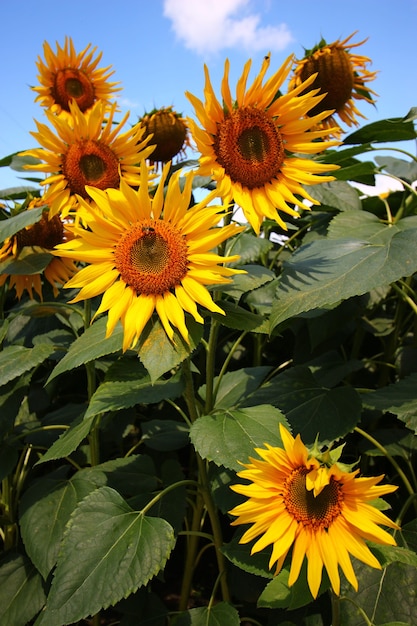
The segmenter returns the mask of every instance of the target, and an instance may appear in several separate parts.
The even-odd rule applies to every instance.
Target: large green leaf
[[[22,537],[27,553],[45,580],[56,563],[57,557],[65,526],[77,503],[98,486],[94,483],[76,475],[70,480],[66,479],[61,471],[45,477],[34,483],[23,495],[20,506],[20,525]]]
[[[352,387],[342,386],[330,388],[321,385],[307,366],[295,366],[270,380],[249,398],[248,404],[270,403],[280,409],[286,416],[294,433],[300,433],[305,443],[313,443],[317,438],[323,444],[332,442],[350,432],[360,420],[362,407],[359,395]]]
[[[265,334],[269,332],[269,324],[262,316],[254,313],[234,303],[225,300],[221,303],[221,307],[225,314],[213,313],[213,318],[225,327],[243,331],[250,331]]]
[[[417,374],[415,373],[395,383],[371,392],[361,394],[363,403],[366,407],[392,413],[405,423],[408,428],[417,434],[417,403],[416,399],[417,379]]]
[[[239,626],[241,623],[239,616],[239,614],[235,608],[226,602],[219,602],[219,603],[205,607],[199,607],[190,609],[186,613],[179,615],[175,622],[175,626]]]
[[[26,348],[18,345],[8,346],[0,352],[0,385],[4,385],[10,381],[21,376],[21,375],[44,362],[54,351],[54,346],[50,344],[45,344],[41,343],[31,348]]]
[[[114,604],[144,585],[163,568],[175,542],[173,529],[164,519],[147,517],[141,512],[134,511],[117,492],[108,487],[101,487],[87,496],[74,512],[67,527],[45,610],[39,622],[43,626],[64,626],[82,619]]]
[[[137,404],[149,404],[156,403],[169,398],[175,398],[181,395],[183,388],[183,383],[179,374],[178,374],[167,380],[162,379],[152,382],[147,374],[143,377],[133,381],[130,377],[126,380],[111,381],[106,381],[101,384],[93,395],[86,413],[85,418],[87,420],[96,415],[106,412],[119,410],[125,408],[131,407]]]
[[[16,259],[7,260],[0,264],[0,274],[17,275],[32,275],[42,273],[54,257],[52,254],[45,252],[43,253],[39,252],[37,253],[31,253]]]
[[[148,371],[153,383],[165,373],[175,368],[189,356],[199,343],[203,335],[204,329],[203,324],[197,323],[188,315],[186,321],[189,334],[189,344],[188,346],[178,331],[174,329],[174,341],[170,341],[159,319],[152,324],[149,323],[145,329],[139,341],[139,346],[138,353],[141,361]]]
[[[107,322],[107,317],[103,317],[94,323],[79,337],[72,343],[68,352],[61,360],[54,369],[49,378],[48,383],[57,376],[91,361],[116,352],[122,348],[123,327],[119,323],[110,337],[105,339],[105,330]]]
[[[383,157],[375,157],[376,163],[387,172],[410,183],[411,183],[417,179],[417,163],[414,161],[409,161],[392,157],[385,156]]]
[[[321,205],[331,207],[341,211],[352,210],[361,210],[361,203],[358,191],[345,181],[332,181],[327,183],[323,183],[319,185],[306,187],[308,192],[314,199],[319,201]]]
[[[344,145],[360,144],[365,143],[381,143],[411,140],[416,138],[416,133],[413,122],[408,116],[405,118],[391,118],[374,122],[366,125],[356,131],[345,137],[343,141]]]
[[[10,237],[27,226],[32,225],[40,220],[45,207],[40,207],[25,211],[24,211],[6,220],[0,221],[0,241],[4,241],[6,238]]]
[[[200,417],[193,424],[190,431],[191,440],[197,451],[202,457],[239,472],[242,468],[241,463],[247,463],[249,457],[255,454],[254,448],[263,447],[266,442],[272,445],[282,445],[279,433],[278,423],[288,424],[280,411],[269,405],[263,405],[234,410],[224,410]]]
[[[276,293],[276,301],[273,306],[271,316],[271,330],[284,321],[301,313],[330,306],[350,297],[363,294],[417,272],[417,256],[415,252],[415,243],[417,236],[417,230],[414,218],[404,219],[394,226],[382,227],[380,223],[370,224],[369,219],[365,218],[367,227],[373,234],[363,238],[332,238],[316,240],[299,248],[285,265]],[[342,217],[338,216],[337,224],[341,224]],[[343,218],[348,221],[353,212]],[[355,212],[354,219],[360,214]]]
[[[80,444],[88,435],[92,427],[94,420],[94,416],[92,416],[88,419],[84,419],[84,414],[80,414],[71,425],[68,430],[65,430],[59,437],[47,450],[43,456],[37,461],[36,465],[68,456],[77,449]]]
[[[0,562],[0,626],[26,626],[41,609],[45,601],[45,595],[42,578],[28,558],[25,555],[12,551],[5,554]]]
[[[237,406],[260,386],[265,379],[271,368],[267,366],[261,366],[257,367],[245,368],[231,372],[227,372],[220,380],[216,377],[214,383],[218,388],[215,400],[215,409],[229,409]],[[206,387],[204,384],[199,390],[199,394],[205,399],[206,393]]]
[[[241,298],[243,294],[250,292],[269,282],[275,278],[275,274],[270,270],[260,265],[244,265],[239,268],[244,270],[248,273],[244,274],[239,274],[233,277],[233,282],[221,286],[221,291],[228,294],[237,301]]]
[[[417,568],[403,563],[393,563],[381,570],[374,569],[357,561],[354,566],[359,585],[359,591],[355,592],[352,588],[343,585],[341,593],[353,602],[341,602],[340,606],[341,614],[341,623],[345,626],[363,626],[364,620],[357,607],[361,607],[373,624],[402,623],[409,625],[417,624],[417,601],[415,591],[417,587]]]

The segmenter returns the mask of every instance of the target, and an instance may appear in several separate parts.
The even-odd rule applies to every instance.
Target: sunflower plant
[[[0,481],[0,626],[136,625],[163,626],[403,626],[417,623],[417,479],[415,470],[417,421],[417,254],[417,157],[407,148],[416,138],[417,108],[391,119],[364,124],[359,104],[372,104],[377,95],[367,85],[378,77],[350,37],[327,45],[324,39],[301,59],[290,56],[279,67],[268,53],[257,72],[248,60],[235,86],[230,84],[228,59],[220,85],[213,85],[206,66],[203,94],[186,93],[193,112],[188,117],[164,105],[127,126],[129,116],[119,117],[112,67],[100,68],[101,54],[90,44],[78,53],[70,37],[54,51],[48,42],[37,62],[39,85],[31,87],[47,118],[31,133],[40,146],[1,159],[0,165],[20,170],[26,185],[1,192],[0,218]],[[399,190],[376,194],[377,175],[402,183]]]

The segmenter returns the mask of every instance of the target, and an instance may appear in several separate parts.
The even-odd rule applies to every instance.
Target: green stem
[[[249,331],[243,331],[238,337],[230,349],[228,354],[222,366],[218,376],[217,383],[214,389],[213,395],[214,401],[216,397],[218,392],[218,391],[222,378],[227,370],[228,366],[230,362],[233,357],[234,353],[248,332]]]
[[[333,590],[330,590],[331,603],[332,615],[332,626],[340,626],[341,622],[340,621],[340,597],[333,592]]]
[[[374,624],[369,618],[366,613],[355,601],[350,598],[346,596],[342,596],[339,600],[347,601],[354,605],[364,620],[366,626],[374,626]],[[332,626],[334,626],[333,623]]]
[[[205,410],[206,414],[210,413],[214,405],[215,398],[214,393],[214,384],[215,362],[217,342],[220,326],[214,319],[211,325],[206,355],[206,393]]]
[[[382,452],[387,459],[392,465],[402,480],[406,489],[410,496],[416,495],[412,486],[407,477],[393,456],[389,453],[385,447],[381,444],[371,435],[362,429],[357,426],[354,429],[357,433],[361,435],[373,444],[376,448]],[[417,505],[416,510],[417,512]]]

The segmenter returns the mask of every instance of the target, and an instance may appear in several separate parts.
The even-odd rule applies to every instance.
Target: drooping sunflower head
[[[151,135],[150,143],[154,145],[154,150],[150,156],[150,162],[153,164],[163,164],[172,160],[179,155],[184,154],[186,147],[190,146],[188,126],[185,119],[170,106],[152,110],[151,112],[145,114],[139,121],[145,128],[144,138]]]
[[[264,218],[274,219],[286,230],[281,212],[297,217],[298,213],[295,207],[305,208],[304,199],[317,204],[302,186],[333,180],[332,176],[322,174],[337,168],[331,165],[324,165],[311,157],[338,143],[326,139],[331,131],[326,129],[312,131],[321,120],[329,115],[329,110],[309,117],[308,113],[323,99],[316,88],[307,92],[314,78],[309,78],[297,88],[285,95],[279,95],[280,90],[292,67],[293,60],[290,56],[279,69],[264,83],[265,76],[270,64],[269,54],[264,60],[260,72],[250,87],[246,88],[251,62],[247,62],[236,88],[236,99],[232,98],[229,85],[229,63],[227,59],[221,87],[222,105],[218,100],[212,87],[207,66],[205,72],[204,103],[195,96],[187,92],[187,96],[193,106],[202,129],[193,120],[189,120],[191,132],[201,154],[199,171],[201,175],[212,176],[217,183],[218,194],[228,203],[232,200],[243,209],[245,216],[257,234]]]
[[[56,52],[54,52],[48,42],[43,42],[44,60],[39,57],[37,63],[39,73],[38,78],[40,85],[32,88],[38,95],[35,100],[55,114],[70,112],[70,102],[75,101],[82,112],[88,111],[99,99],[109,105],[112,96],[120,90],[117,82],[109,82],[109,78],[114,74],[110,66],[103,68],[98,67],[103,53],[96,53],[96,47],[92,48],[90,43],[82,51],[77,53],[71,38],[66,36],[63,48],[56,42]]]
[[[394,485],[378,485],[383,476],[368,478],[357,476],[359,470],[351,471],[328,455],[312,455],[303,443],[299,435],[294,439],[287,429],[280,424],[283,448],[268,446],[255,450],[260,458],[253,458],[238,475],[250,483],[231,486],[234,491],[248,498],[229,512],[238,518],[231,525],[251,524],[239,541],[245,544],[257,539],[250,552],[255,553],[272,544],[269,567],[276,565],[276,575],[280,571],[288,554],[290,553],[290,570],[288,584],[293,585],[299,577],[303,561],[307,558],[307,581],[313,597],[317,597],[321,583],[323,566],[327,571],[331,585],[336,594],[340,593],[339,565],[350,584],[357,590],[358,584],[350,559],[351,555],[372,567],[380,569],[380,564],[367,545],[366,540],[383,545],[395,545],[395,539],[379,525],[397,529],[397,525],[379,510],[372,505],[372,501],[397,489]],[[325,463],[326,456],[333,463]],[[335,459],[340,454],[338,448]]]
[[[139,190],[134,190],[121,180],[120,190],[109,189],[104,191],[88,187],[87,191],[95,203],[95,208],[80,200],[86,210],[83,214],[84,229],[80,224],[74,228],[75,239],[58,247],[58,254],[89,263],[65,286],[82,288],[73,302],[104,294],[95,316],[108,311],[107,336],[111,334],[120,319],[124,328],[123,350],[134,347],[150,317],[156,312],[169,338],[174,340],[174,326],[188,343],[188,334],[184,312],[191,314],[197,322],[204,322],[197,305],[214,312],[223,313],[222,309],[214,302],[207,288],[208,285],[227,283],[239,270],[226,267],[224,263],[237,260],[238,256],[221,256],[214,251],[218,245],[241,230],[233,224],[217,227],[226,207],[207,205],[215,196],[211,193],[201,202],[190,208],[193,174],[187,175],[184,187],[180,187],[180,171],[171,176],[164,191],[171,163],[165,165],[155,194],[150,194],[148,186],[148,170],[143,162]]]
[[[31,133],[42,147],[23,152],[22,155],[31,155],[42,162],[27,165],[26,169],[47,173],[47,177],[40,184],[48,187],[44,199],[50,206],[50,217],[60,213],[63,217],[78,206],[79,198],[90,199],[85,187],[89,185],[99,189],[118,188],[121,180],[132,186],[138,186],[140,178],[140,161],[149,156],[153,148],[148,146],[149,138],[143,139],[144,130],[139,123],[122,133],[121,131],[128,118],[127,113],[119,123],[113,123],[116,107],[116,102],[109,108],[99,100],[88,112],[83,113],[75,102],[70,103],[71,116],[64,118],[45,111],[52,128],[36,121],[38,132]]]
[[[52,251],[55,246],[67,241],[71,236],[60,216],[56,216],[49,219],[47,207],[38,222],[20,230],[12,236],[6,239],[0,249],[0,264],[2,268],[0,275],[0,286],[4,285],[7,280],[10,289],[14,288],[19,301],[26,290],[31,300],[34,298],[34,291],[42,301],[42,275],[52,287],[54,298],[58,295],[60,287],[70,279],[78,270],[73,260],[53,255]],[[44,198],[29,201],[28,210],[45,205]],[[31,274],[27,269],[31,267]]]
[[[328,45],[324,39],[311,50],[306,51],[304,58],[298,61],[289,84],[290,89],[296,88],[312,75],[316,75],[311,87],[326,95],[308,114],[313,116],[326,110],[334,110],[334,113],[323,119],[321,125],[327,128],[336,126],[336,116],[349,127],[358,125],[358,117],[365,118],[355,105],[355,100],[364,100],[372,104],[376,103],[373,96],[377,94],[367,87],[367,83],[375,79],[378,72],[371,72],[366,68],[371,62],[369,58],[350,51],[366,42],[348,43],[355,33],[342,41],[338,40]],[[335,134],[339,136],[341,132],[340,128]]]

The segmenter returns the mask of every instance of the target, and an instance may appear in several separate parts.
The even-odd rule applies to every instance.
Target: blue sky
[[[253,76],[258,70],[265,52],[272,51],[271,71],[275,69],[292,53],[301,59],[304,48],[312,48],[323,36],[329,43],[358,31],[353,41],[369,40],[357,51],[373,59],[370,69],[379,71],[378,78],[370,85],[379,95],[377,107],[361,103],[361,109],[369,121],[405,115],[411,107],[417,106],[417,73],[415,59],[415,35],[417,28],[417,0],[350,0],[343,2],[332,0],[179,0],[125,0],[116,4],[99,0],[74,0],[61,6],[56,1],[42,0],[21,3],[1,1],[0,6],[2,29],[2,59],[0,70],[2,93],[0,100],[0,158],[17,151],[35,147],[36,143],[29,133],[35,129],[34,119],[45,121],[41,107],[34,103],[34,95],[29,86],[37,84],[35,60],[42,54],[43,41],[47,40],[55,50],[56,40],[62,45],[66,35],[71,36],[78,51],[90,43],[103,53],[101,66],[111,65],[115,71],[114,80],[120,81],[123,89],[119,97],[123,112],[130,110],[132,123],[153,107],[172,105],[185,115],[193,115],[192,108],[183,93],[188,90],[201,98],[204,82],[203,63],[208,65],[215,90],[218,94],[226,56],[231,60],[230,78],[232,90],[248,57],[253,59]],[[0,167],[0,189],[22,184],[19,173]]]

